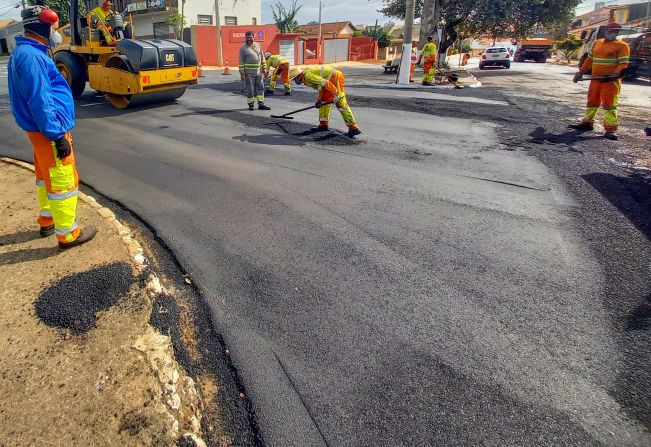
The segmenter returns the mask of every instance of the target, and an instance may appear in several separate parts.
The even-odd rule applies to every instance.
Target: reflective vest
[[[100,6],[97,7],[91,10],[91,18],[95,21],[104,23],[108,20],[114,15],[113,11],[110,10],[106,11]]]
[[[586,60],[579,70],[583,73],[585,73],[592,69],[592,75],[596,77],[600,77],[619,74],[623,69],[627,67],[629,61],[630,51],[628,44],[620,40],[608,41],[604,39],[599,39],[593,45]]]
[[[432,56],[436,57],[437,52],[437,48],[436,44],[432,42],[429,42],[423,47],[422,52],[422,56],[425,58]]]
[[[268,71],[271,67],[276,68],[281,65],[289,63],[288,59],[283,58],[279,55],[272,55],[267,59],[266,66]]]
[[[334,83],[331,82],[331,78],[337,73],[337,70],[330,66],[324,66],[309,68],[303,72],[303,83],[307,86],[319,91],[326,90],[330,92],[334,95],[338,95],[338,90]]]

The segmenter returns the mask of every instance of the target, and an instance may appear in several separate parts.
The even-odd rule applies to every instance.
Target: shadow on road
[[[189,112],[172,115],[169,117],[176,118],[190,116],[211,116],[229,113],[233,113],[242,112],[249,109],[248,107],[244,107],[239,109],[220,109],[198,108],[188,108]]]
[[[619,176],[607,173],[591,173],[581,177],[598,191],[625,216],[628,218],[647,239],[651,240],[651,221],[648,216],[651,216],[651,178],[639,175]]]
[[[47,247],[28,249],[17,250],[4,253],[0,253],[0,265],[5,265],[16,264],[24,262],[41,260],[52,256],[56,256],[59,252],[58,248],[54,246],[50,247]]]
[[[233,140],[236,140],[255,144],[272,145],[297,146],[304,146],[306,143],[287,134],[273,134],[251,135],[244,134],[242,135],[232,137]]]
[[[0,246],[4,246],[8,245],[24,243],[29,241],[38,239],[41,237],[37,231],[21,231],[16,233],[0,235]]]
[[[603,138],[599,135],[589,134],[587,135],[583,132],[576,130],[569,130],[559,134],[554,134],[546,131],[544,127],[539,126],[529,134],[530,142],[538,144],[550,143],[553,144],[564,144],[570,146],[574,145],[575,143],[597,139],[602,140]]]

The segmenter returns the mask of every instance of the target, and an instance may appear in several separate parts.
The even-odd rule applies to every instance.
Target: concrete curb
[[[129,227],[116,219],[115,214],[112,210],[99,204],[94,197],[79,191],[78,196],[81,200],[97,211],[100,216],[114,227],[116,232],[126,247],[131,259],[139,273],[145,272],[148,268],[150,264],[145,256],[143,248],[139,241],[135,239]],[[157,275],[150,271],[147,278],[145,287],[148,295],[152,301],[163,293],[172,295],[173,291],[165,288]],[[30,171],[34,173],[34,166],[29,163],[7,157],[0,157],[0,161],[17,166]],[[206,447],[205,443],[197,434],[188,432],[182,435],[183,438],[192,439],[197,447]],[[178,400],[180,406],[180,396],[175,392],[175,388],[171,394],[173,403]],[[196,422],[197,431],[200,431],[200,421]],[[168,404],[173,411],[175,406]],[[195,394],[200,394],[195,388]]]

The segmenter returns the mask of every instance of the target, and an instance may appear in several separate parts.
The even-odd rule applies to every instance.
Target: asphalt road
[[[613,308],[621,289],[613,290],[608,262],[628,262],[642,272],[649,241],[645,230],[625,219],[602,194],[582,195],[576,183],[565,177],[566,161],[586,143],[579,139],[565,146],[533,139],[527,133],[543,123],[536,98],[514,100],[507,88],[407,91],[350,85],[350,102],[364,134],[352,143],[340,133],[313,136],[304,132],[316,122],[316,112],[306,112],[287,124],[273,124],[268,112],[246,112],[239,84],[212,74],[175,104],[116,112],[100,97],[87,93],[78,104],[78,124],[73,134],[81,179],[145,218],[172,249],[209,302],[217,330],[224,335],[254,406],[265,444],[275,446],[648,445],[648,360],[630,361],[630,350],[648,345],[648,326],[627,340],[617,320],[644,300],[649,292],[648,271],[625,291],[627,309]],[[0,154],[30,160],[30,146],[4,106],[0,113]],[[268,98],[273,113],[290,111],[314,100],[312,93],[299,90],[291,97]],[[595,248],[596,243],[628,248],[613,259]],[[597,222],[585,207],[617,215],[611,222]],[[613,230],[608,235],[585,233],[592,224]],[[345,130],[335,110],[332,126]],[[593,175],[616,168],[598,166]],[[599,141],[606,152],[616,146]],[[624,239],[638,237],[632,248]]]

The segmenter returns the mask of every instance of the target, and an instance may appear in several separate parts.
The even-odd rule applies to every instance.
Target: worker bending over
[[[578,124],[570,125],[571,128],[590,132],[594,127],[594,123],[600,104],[604,111],[603,125],[605,130],[604,137],[613,140],[617,140],[618,116],[617,108],[619,103],[619,95],[621,88],[620,74],[628,66],[630,51],[628,44],[617,39],[618,34],[622,27],[618,22],[608,22],[606,37],[595,41],[585,61],[581,66],[578,73],[574,77],[575,83],[582,79],[582,76],[591,70],[593,78],[601,78],[591,80],[589,85],[586,114],[582,121]]]
[[[428,42],[425,44],[419,57],[418,61],[419,65],[424,57],[423,76],[422,85],[432,85],[434,81],[435,67],[437,55],[437,47],[433,40],[433,36],[428,36],[427,39]]]
[[[265,55],[267,71],[267,77],[271,73],[271,79],[269,85],[269,90],[268,94],[273,94],[276,87],[276,81],[278,77],[282,77],[284,87],[286,96],[291,95],[291,87],[289,74],[290,66],[289,61],[279,55],[273,55],[269,52],[266,52]],[[273,67],[273,72],[270,71]]]
[[[344,74],[340,71],[330,66],[317,66],[305,69],[297,67],[293,67],[290,71],[290,78],[294,80],[297,84],[303,84],[318,91],[317,100],[314,106],[319,109],[319,126],[313,129],[318,132],[329,130],[329,119],[331,111],[331,105],[326,103],[334,102],[348,127],[347,137],[353,138],[357,135],[361,134],[352,111],[347,102],[344,85],[345,79]]]

